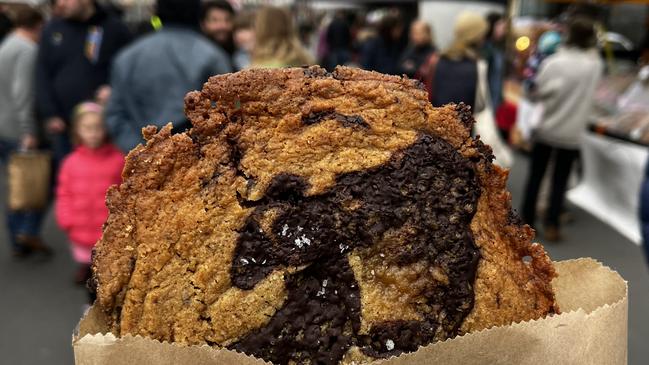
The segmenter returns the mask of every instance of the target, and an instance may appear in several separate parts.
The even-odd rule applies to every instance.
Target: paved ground
[[[43,230],[44,235],[57,253],[52,261],[43,263],[32,260],[21,262],[12,261],[8,254],[8,245],[0,246],[0,363],[16,365],[27,364],[72,364],[73,358],[70,342],[72,331],[81,314],[86,297],[83,290],[72,284],[72,277],[75,269],[69,254],[65,238],[55,226],[50,213]],[[576,221],[565,228],[565,241],[558,244],[545,245],[554,260],[591,256],[617,270],[629,281],[630,293],[629,330],[629,365],[639,365],[649,363],[649,347],[646,342],[649,337],[649,275],[639,248],[603,224],[582,211],[574,209]],[[525,161],[519,158],[512,172],[510,185],[517,205],[520,200],[525,165]],[[3,228],[0,232],[0,240],[6,243],[6,234]]]

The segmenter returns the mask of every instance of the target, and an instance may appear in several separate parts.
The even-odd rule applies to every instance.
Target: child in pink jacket
[[[65,158],[59,172],[56,193],[56,218],[59,225],[68,235],[74,260],[80,265],[75,280],[79,284],[85,283],[90,276],[91,251],[97,240],[101,237],[103,224],[108,217],[108,210],[105,204],[106,191],[110,186],[121,182],[121,174],[124,164],[124,155],[112,144],[108,142],[108,136],[103,122],[102,107],[96,103],[86,102],[76,107],[73,117],[72,132],[76,146],[72,153]]]

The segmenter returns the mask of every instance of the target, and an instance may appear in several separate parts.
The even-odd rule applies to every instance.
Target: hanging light
[[[516,49],[520,52],[522,52],[528,49],[530,45],[531,41],[529,37],[527,36],[521,36],[516,40],[515,45]]]

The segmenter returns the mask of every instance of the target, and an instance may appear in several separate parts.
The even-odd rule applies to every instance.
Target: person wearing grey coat
[[[197,32],[200,1],[158,0],[157,12],[162,22],[162,29],[147,35],[130,45],[119,54],[113,64],[110,83],[112,88],[112,93],[106,109],[106,123],[114,143],[126,153],[143,141],[140,129],[148,125],[163,126],[169,122],[173,123],[175,132],[186,129],[188,123],[184,115],[184,97],[188,91],[200,89],[210,76],[231,72],[231,65],[226,53]]]
[[[35,105],[35,83],[34,78],[39,38],[43,22],[43,16],[38,10],[28,6],[22,6],[15,9],[14,18],[15,28],[0,44],[0,162],[7,166],[11,155],[21,151],[35,150],[38,144]],[[4,212],[6,220],[9,241],[13,256],[17,258],[21,258],[33,253],[42,253],[49,256],[53,253],[40,237],[40,228],[44,213],[40,210],[13,210],[9,206],[5,206]]]

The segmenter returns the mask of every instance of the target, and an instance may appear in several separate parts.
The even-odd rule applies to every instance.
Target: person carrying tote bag
[[[23,257],[35,252],[51,255],[51,250],[45,246],[39,237],[40,224],[47,201],[49,189],[49,157],[45,154],[36,151],[37,143],[37,132],[34,108],[35,93],[34,86],[34,71],[43,17],[39,10],[27,5],[16,7],[13,18],[15,28],[0,45],[0,121],[0,161],[8,167],[8,192],[6,212],[6,219],[11,250],[14,257]]]
[[[450,47],[443,51],[440,55],[432,54],[420,70],[420,74],[425,75],[424,83],[429,93],[429,99],[434,106],[440,106],[450,103],[463,103],[471,107],[476,121],[474,133],[480,136],[482,141],[491,146],[496,158],[496,163],[504,167],[509,167],[513,161],[511,152],[499,135],[495,122],[488,89],[487,76],[487,66],[485,62],[479,59],[479,48],[484,39],[488,26],[486,20],[479,14],[471,12],[461,12],[456,21],[454,29],[455,38]]]

